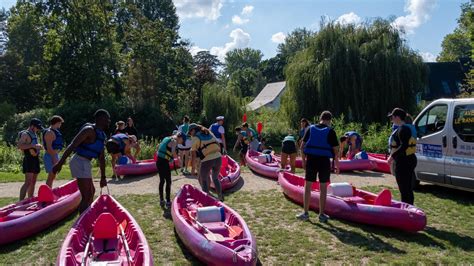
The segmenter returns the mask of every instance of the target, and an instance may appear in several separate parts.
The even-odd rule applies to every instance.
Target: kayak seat
[[[31,211],[33,210],[27,211],[18,210],[10,213],[5,217],[4,216],[3,221],[13,220],[19,218],[23,217],[30,214],[34,212],[35,211]]]
[[[374,205],[386,206],[390,206],[391,204],[392,194],[391,196],[391,191],[387,189],[383,189],[377,196],[374,201]]]
[[[224,237],[228,237],[229,233],[229,232],[224,222],[208,222],[204,223],[201,223],[206,227],[210,230],[210,231],[214,233],[223,235]]]
[[[43,184],[39,187],[38,194],[38,201],[42,203],[50,203],[54,202],[55,198],[54,194],[52,190],[48,185],[44,184]]]
[[[119,245],[119,237],[117,232],[117,228],[118,224],[115,218],[111,213],[106,212],[99,215],[95,222],[93,230],[93,235],[94,239],[92,243],[94,252],[94,257],[96,261],[106,261],[117,260],[119,256],[118,243]]]

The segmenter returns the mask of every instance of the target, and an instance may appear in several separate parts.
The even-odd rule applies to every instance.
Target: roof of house
[[[247,105],[248,108],[253,111],[274,101],[283,91],[285,89],[286,83],[287,82],[284,81],[280,82],[268,83],[257,96],[252,102]]]
[[[460,87],[463,82],[465,75],[463,67],[460,62],[439,62],[435,63],[426,63],[429,69],[428,76],[428,90],[424,98],[427,100],[435,99],[445,97],[454,97],[460,93]]]

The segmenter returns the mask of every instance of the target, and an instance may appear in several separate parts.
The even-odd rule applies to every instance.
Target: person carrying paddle
[[[224,202],[221,185],[219,179],[218,179],[222,162],[220,146],[216,138],[209,129],[194,123],[189,126],[189,133],[192,138],[192,148],[191,148],[193,167],[193,174],[195,171],[195,158],[198,157],[201,161],[199,175],[199,180],[203,191],[209,194],[209,176],[211,175],[219,200]]]
[[[44,131],[43,136],[43,141],[45,152],[43,159],[45,169],[48,174],[48,177],[46,183],[48,186],[52,188],[53,182],[56,176],[56,174],[52,172],[52,168],[59,160],[59,153],[62,149],[64,145],[63,136],[59,130],[64,121],[62,117],[55,115],[50,120],[50,127]]]
[[[407,112],[400,108],[396,108],[388,115],[395,126],[398,126],[395,132],[391,136],[391,153],[388,159],[388,163],[393,165],[393,170],[399,189],[401,196],[401,201],[413,205],[414,203],[414,196],[412,183],[414,175],[414,170],[417,164],[416,149],[416,139],[417,135],[414,126],[406,123]]]
[[[171,181],[172,183],[171,174],[170,164],[177,156],[176,149],[178,144],[183,144],[186,140],[186,135],[178,130],[174,135],[163,138],[163,139],[158,146],[157,153],[157,158],[156,165],[158,170],[159,178],[160,176],[159,188],[160,206],[162,207],[166,206],[168,209],[171,205],[170,197],[171,191]],[[163,192],[164,187],[166,182],[166,202],[164,201]]]
[[[41,120],[34,118],[30,122],[28,129],[24,130],[19,133],[19,139],[17,145],[18,149],[22,150],[24,154],[22,165],[22,170],[25,175],[25,180],[20,190],[19,200],[23,200],[28,193],[28,198],[33,197],[35,188],[36,180],[38,175],[40,171],[40,166],[39,155],[40,151],[43,147],[38,141],[37,133],[43,129]]]
[[[52,170],[55,174],[61,171],[63,165],[71,153],[75,153],[71,159],[69,164],[72,177],[77,179],[78,186],[81,194],[81,202],[79,206],[79,212],[82,213],[90,206],[93,201],[95,192],[95,188],[93,183],[92,166],[91,159],[99,159],[100,175],[101,173],[100,187],[108,186],[105,173],[105,159],[104,150],[106,138],[106,135],[104,131],[108,129],[110,122],[110,117],[109,112],[103,109],[99,109],[94,113],[95,122],[94,124],[86,123],[80,130],[71,143],[66,149],[60,160],[55,164]]]
[[[212,124],[209,129],[214,135],[216,138],[221,148],[221,152],[222,154],[226,154],[227,152],[227,148],[225,136],[225,130],[223,126],[224,120],[224,116],[220,116],[216,117],[216,123]]]
[[[330,182],[330,178],[331,164],[330,159],[333,158],[335,163],[334,169],[337,175],[339,171],[338,145],[339,145],[336,133],[331,127],[332,114],[328,111],[323,111],[320,116],[320,122],[316,125],[311,125],[304,135],[301,147],[304,153],[303,160],[305,168],[305,177],[304,210],[301,214],[297,215],[297,219],[305,220],[309,220],[309,211],[312,183],[316,181],[316,178],[319,178],[319,188],[320,192],[319,207],[319,222],[326,222],[330,218],[324,213],[327,194],[327,183]]]

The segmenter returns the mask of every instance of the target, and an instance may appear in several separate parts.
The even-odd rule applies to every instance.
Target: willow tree
[[[394,107],[399,106],[413,112],[416,106],[416,94],[424,88],[426,80],[426,68],[420,56],[408,47],[402,38],[399,31],[392,27],[388,21],[382,20],[376,20],[372,23],[363,25],[342,25],[332,22],[321,25],[321,30],[313,35],[307,48],[297,53],[291,60],[285,69],[286,73],[288,90],[283,98],[283,108],[292,123],[296,124],[300,117],[316,118],[322,110],[330,110],[336,115],[344,114],[349,119],[363,122],[386,121],[386,113]]]

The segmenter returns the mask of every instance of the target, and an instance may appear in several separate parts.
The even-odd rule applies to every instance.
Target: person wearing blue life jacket
[[[297,147],[296,140],[294,136],[290,134],[289,134],[282,139],[281,160],[281,169],[285,169],[287,165],[288,161],[289,161],[292,173],[295,173],[295,163],[297,155]]]
[[[74,138],[70,145],[67,147],[59,161],[54,165],[52,170],[55,174],[61,171],[62,167],[71,153],[75,153],[72,157],[69,164],[72,177],[76,178],[79,190],[81,194],[81,201],[79,207],[79,212],[82,213],[90,206],[93,201],[95,192],[95,188],[93,183],[92,166],[91,159],[98,159],[101,177],[100,182],[100,187],[108,186],[105,173],[105,158],[104,151],[106,139],[106,135],[105,131],[109,128],[110,122],[110,117],[109,112],[103,109],[99,109],[94,113],[95,124],[86,123],[80,130]]]
[[[171,174],[170,163],[178,156],[176,151],[177,145],[182,144],[186,141],[186,136],[183,132],[177,131],[172,136],[164,137],[158,146],[157,151],[157,159],[156,164],[160,180],[159,184],[159,188],[160,206],[170,208],[171,204],[170,198],[171,192],[171,181],[172,183]],[[166,186],[166,203],[164,199],[163,191],[165,184]]]
[[[189,163],[191,158],[191,151],[190,153],[191,145],[191,140],[190,138],[186,138],[186,141],[182,144],[177,145],[178,154],[180,158],[180,163],[181,173],[185,175],[189,175],[190,173],[188,170]],[[189,116],[185,115],[183,118],[183,124],[182,124],[178,127],[178,131],[182,132],[186,137],[188,136],[188,135],[190,120]]]
[[[239,156],[240,158],[240,165],[242,166],[246,166],[246,161],[245,157],[248,150],[249,140],[247,131],[243,131],[241,127],[236,127],[235,130],[236,136],[237,134],[237,139],[233,148],[233,151],[236,152],[237,147],[240,146]]]
[[[342,159],[343,155],[343,152],[346,145],[348,146],[348,150],[345,157],[350,160],[357,159],[368,159],[368,155],[367,154],[362,148],[363,139],[361,135],[355,131],[350,131],[345,133],[343,137],[340,138],[340,146],[339,155]]]
[[[215,136],[211,132],[210,130],[200,125],[194,123],[190,125],[189,134],[192,139],[192,148],[191,148],[193,167],[191,172],[195,173],[195,164],[196,158],[200,159],[199,181],[204,192],[209,193],[209,178],[211,175],[215,190],[217,192],[219,201],[224,201],[221,185],[219,178],[220,169],[222,164],[222,156],[220,146]]]
[[[221,152],[222,154],[226,154],[227,152],[227,148],[225,136],[225,130],[223,125],[224,123],[224,116],[219,116],[217,117],[216,118],[216,123],[212,124],[209,129],[214,135],[219,143],[219,144],[221,148]]]
[[[38,141],[37,133],[43,130],[42,123],[40,119],[34,118],[30,121],[28,129],[21,131],[19,134],[17,145],[18,149],[23,150],[24,157],[22,163],[22,171],[25,175],[25,181],[20,189],[19,199],[23,200],[27,194],[29,198],[33,197],[37,177],[40,171],[40,165],[39,156],[40,150],[44,148]]]
[[[319,188],[320,192],[319,205],[319,221],[324,223],[330,218],[324,213],[327,194],[327,183],[330,182],[331,163],[330,159],[333,158],[334,164],[334,170],[337,175],[339,172],[339,164],[338,147],[339,145],[336,133],[331,127],[332,114],[328,111],[323,111],[320,116],[320,122],[316,125],[311,125],[304,135],[301,147],[304,153],[303,160],[303,165],[305,169],[305,176],[304,211],[296,217],[304,221],[309,219],[309,210],[312,184],[319,177]]]
[[[115,173],[115,166],[120,158],[124,156],[129,158],[132,163],[136,161],[134,156],[132,156],[131,151],[132,147],[136,148],[137,144],[136,136],[130,136],[126,134],[122,133],[117,134],[113,135],[107,141],[106,146],[107,152],[112,156],[111,160],[112,168],[114,173],[112,177],[113,179],[117,177]],[[138,150],[136,150],[136,156]]]
[[[46,183],[48,186],[52,188],[53,182],[56,176],[53,172],[52,168],[59,160],[59,152],[63,149],[64,143],[63,136],[59,130],[64,122],[63,117],[56,115],[50,119],[50,127],[43,132],[43,144],[46,152],[43,157],[44,166],[48,176]]]
[[[401,196],[401,201],[413,205],[414,203],[413,182],[414,174],[415,176],[414,170],[417,164],[416,151],[416,131],[412,125],[406,123],[407,112],[400,108],[395,108],[388,116],[394,124],[398,126],[397,130],[392,134],[391,141],[391,153],[388,159],[388,164],[393,164],[393,170],[399,189]]]

